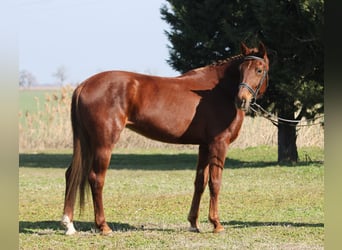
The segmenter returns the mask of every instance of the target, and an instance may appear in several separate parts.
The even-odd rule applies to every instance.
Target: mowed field
[[[106,218],[114,232],[111,236],[99,236],[94,229],[92,201],[88,201],[84,213],[80,215],[77,207],[75,215],[77,234],[70,237],[63,235],[64,231],[59,222],[62,215],[65,182],[64,173],[71,159],[71,149],[66,147],[55,149],[44,147],[21,147],[19,158],[19,249],[323,249],[324,243],[324,148],[319,146],[303,146],[299,147],[300,161],[297,165],[277,165],[277,148],[273,145],[264,145],[241,147],[233,147],[228,151],[220,197],[220,219],[226,230],[219,234],[212,234],[212,227],[207,218],[209,206],[209,193],[207,188],[203,196],[200,211],[201,233],[193,233],[188,231],[189,224],[186,220],[192,198],[197,156],[197,148],[192,146],[175,146],[145,142],[141,143],[142,138],[136,139],[130,133],[113,153],[110,167],[107,173],[104,195]],[[44,101],[49,98],[43,93],[40,105],[44,107]],[[26,120],[22,118],[22,130],[24,134]],[[57,93],[56,102],[62,99]]]

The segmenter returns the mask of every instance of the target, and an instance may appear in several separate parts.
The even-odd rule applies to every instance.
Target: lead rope
[[[277,126],[280,124],[286,124],[289,126],[300,127],[317,125],[319,124],[321,125],[325,122],[319,122],[311,124],[298,124],[302,120],[297,120],[285,119],[277,116],[267,111],[255,101],[251,103],[250,109],[256,113],[258,115],[260,115],[265,118],[269,120],[276,126]],[[324,115],[321,115],[321,116],[307,120],[307,122],[314,121],[321,118],[324,118]]]

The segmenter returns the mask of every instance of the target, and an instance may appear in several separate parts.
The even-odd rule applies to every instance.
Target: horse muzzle
[[[236,107],[241,110],[244,111],[248,111],[250,106],[251,100],[246,98],[241,98],[237,97],[235,101]]]
[[[236,107],[244,111],[248,111],[251,103],[256,101],[255,100],[259,90],[259,87],[255,92],[253,88],[252,88],[245,82],[241,82],[239,85],[239,91],[236,98]]]

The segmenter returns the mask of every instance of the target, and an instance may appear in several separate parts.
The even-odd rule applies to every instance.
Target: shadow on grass
[[[112,154],[110,168],[111,169],[146,170],[187,170],[185,169],[195,170],[197,162],[197,154]],[[67,168],[71,162],[72,156],[71,154],[19,154],[19,167],[44,168]],[[228,158],[227,159],[224,167],[228,169],[249,168],[259,168],[275,166],[279,165],[276,161],[244,161],[236,159]],[[307,163],[299,162],[297,165],[310,165]],[[311,162],[310,164],[320,164],[320,162]],[[290,167],[296,165],[280,165]]]
[[[28,234],[38,234],[42,235],[59,233],[64,235],[64,230],[59,221],[38,221],[34,222],[26,221],[19,221],[19,233]],[[307,223],[285,222],[264,222],[252,221],[248,222],[240,221],[230,221],[228,222],[223,222],[222,225],[226,226],[230,226],[233,228],[263,227],[272,227],[276,226],[285,227],[311,227],[315,228],[317,227],[324,228],[324,223]],[[153,228],[141,226],[142,227],[137,227],[124,223],[112,222],[108,222],[109,225],[114,232],[139,231],[167,231],[174,232],[177,230],[154,227]],[[87,222],[75,221],[74,224],[78,232],[91,234],[95,233],[95,227],[93,222]]]
[[[38,234],[42,235],[49,234],[57,234],[56,233],[64,234],[64,229],[59,221],[38,221],[34,222],[26,221],[19,221],[19,233],[28,234]],[[140,231],[159,231],[174,232],[177,230],[171,229],[160,228],[154,227],[148,227],[144,226],[138,227],[133,226],[126,223],[108,222],[108,224],[113,231],[114,232]],[[77,231],[83,233],[96,233],[95,228],[95,224],[92,222],[88,222],[74,221],[74,224]]]
[[[48,232],[54,232],[62,230],[64,234],[64,229],[61,224],[60,221],[38,221],[34,222],[28,221],[20,221],[19,224],[19,233],[30,234],[48,234]],[[84,232],[95,232],[94,227],[95,229],[95,226],[93,222],[88,222],[74,221],[75,229],[76,227],[77,231]],[[112,222],[108,223],[111,228],[114,232],[117,231],[132,231],[137,230],[139,229],[126,223],[122,223]]]
[[[324,227],[324,223],[306,223],[286,222],[268,222],[248,221],[249,222],[242,221],[231,221],[227,222],[223,222],[222,224],[227,226],[231,226],[234,228],[256,227],[267,227],[272,226],[291,227]]]

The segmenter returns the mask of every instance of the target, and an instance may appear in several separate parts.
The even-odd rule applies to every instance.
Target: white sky
[[[168,41],[164,31],[169,28],[165,21],[161,20],[160,7],[167,2],[163,0],[127,0],[123,1],[107,0],[19,0],[19,69],[31,72],[40,84],[53,84],[59,81],[53,75],[60,66],[65,67],[67,75],[66,82],[77,83],[100,71],[116,69],[166,76],[172,76],[179,75],[165,62],[169,55],[167,47]]]

